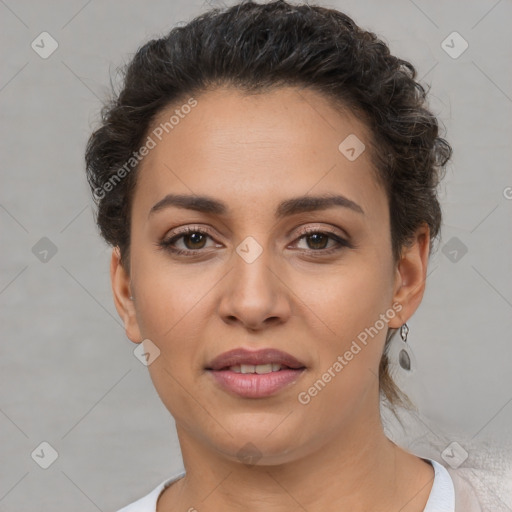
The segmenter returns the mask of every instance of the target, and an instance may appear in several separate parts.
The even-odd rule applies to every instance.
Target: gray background
[[[100,102],[109,92],[109,73],[128,60],[141,44],[204,11],[209,6],[201,1],[28,1],[0,0],[0,55],[1,164],[0,215],[2,242],[0,284],[1,319],[0,396],[0,511],[72,510],[79,512],[114,510],[145,494],[164,479],[183,469],[172,419],[155,393],[146,368],[133,356],[134,345],[127,340],[112,302],[108,269],[110,250],[97,235],[84,170],[84,146],[99,117]],[[446,128],[455,153],[441,188],[444,217],[441,243],[431,259],[424,302],[409,323],[409,339],[418,368],[411,377],[397,376],[418,404],[420,422],[445,443],[441,430],[462,432],[471,442],[487,439],[507,441],[512,423],[512,341],[512,262],[511,253],[512,209],[511,136],[512,132],[511,35],[512,4],[511,0],[429,2],[398,0],[384,2],[347,0],[321,3],[347,12],[357,23],[380,34],[396,54],[414,62],[423,81],[431,85],[431,105]],[[43,60],[30,45],[42,31],[48,31],[60,46],[49,58]],[[445,52],[440,43],[455,30],[470,44],[467,50],[455,60]],[[42,469],[31,455],[46,440],[59,454],[49,469]],[[58,251],[45,257],[37,243],[45,236]],[[412,436],[423,435],[420,428]]]

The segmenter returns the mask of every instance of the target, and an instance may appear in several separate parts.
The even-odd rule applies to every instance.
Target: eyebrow
[[[338,195],[326,194],[327,195],[314,196],[306,195],[285,200],[278,205],[274,216],[278,219],[300,213],[327,209],[336,206],[347,208],[364,215],[364,211],[360,205],[342,195]],[[226,204],[218,200],[208,196],[168,194],[154,205],[149,212],[148,217],[159,211],[171,207],[182,208],[219,216],[225,216],[229,214],[229,210]]]

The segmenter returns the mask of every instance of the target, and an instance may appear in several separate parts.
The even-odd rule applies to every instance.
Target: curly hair
[[[392,253],[396,263],[418,227],[426,223],[430,230],[430,253],[441,226],[441,209],[437,196],[437,187],[452,151],[450,145],[439,135],[438,121],[426,104],[427,91],[417,80],[413,64],[392,55],[387,45],[373,33],[362,29],[347,15],[336,10],[308,4],[293,5],[284,0],[261,4],[248,0],[225,9],[213,8],[182,26],[175,27],[164,37],[151,40],[139,48],[130,62],[124,67],[122,89],[101,108],[101,126],[89,137],[85,156],[87,177],[97,206],[97,223],[104,240],[120,249],[122,264],[129,270],[130,214],[139,160],[134,157],[158,114],[168,107],[194,95],[226,85],[248,93],[263,93],[282,86],[304,87],[318,92],[341,109],[348,109],[362,117],[371,134],[370,151],[375,176],[386,192],[389,206]],[[411,403],[391,378],[387,353],[391,332],[390,328],[379,370],[380,391],[390,404],[406,406]],[[127,169],[126,161],[133,161],[133,170]]]

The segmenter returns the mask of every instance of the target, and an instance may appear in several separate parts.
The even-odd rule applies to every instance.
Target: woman
[[[407,397],[395,386],[389,371],[388,348],[392,336],[399,331],[406,349],[407,323],[422,301],[429,255],[440,228],[442,214],[435,190],[452,150],[439,134],[437,120],[427,107],[425,90],[415,80],[414,66],[392,55],[384,43],[337,10],[277,1],[262,5],[247,1],[223,10],[214,9],[140,48],[128,66],[122,91],[104,110],[102,126],[90,137],[86,157],[88,178],[98,206],[97,221],[103,236],[112,246],[111,277],[115,304],[130,340],[139,345],[158,394],[174,418],[186,472],[172,477],[122,511],[224,510],[431,512],[479,510],[473,492],[438,462],[412,454],[392,442],[384,433],[379,409],[381,398],[392,407],[407,405]],[[405,349],[399,361],[406,369],[410,362]]]

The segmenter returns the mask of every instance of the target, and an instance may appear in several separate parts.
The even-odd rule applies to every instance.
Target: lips
[[[221,354],[211,361],[206,367],[207,370],[217,371],[226,370],[230,368],[244,365],[246,367],[261,365],[273,365],[274,369],[278,365],[285,369],[301,369],[306,367],[303,363],[288,353],[275,349],[263,349],[255,351],[251,351],[239,348]]]
[[[305,365],[290,354],[274,349],[263,349],[256,351],[238,348],[221,354],[211,361],[206,367],[206,372],[221,389],[234,396],[238,397],[256,399],[269,398],[297,383],[306,370]]]

